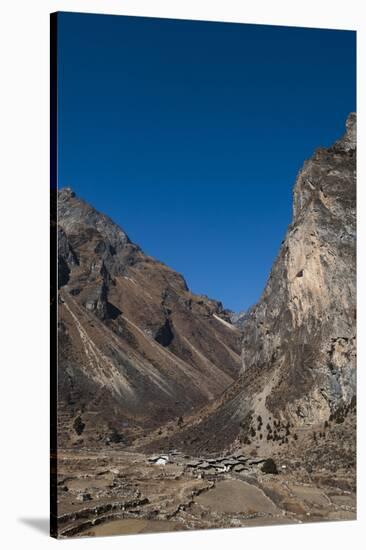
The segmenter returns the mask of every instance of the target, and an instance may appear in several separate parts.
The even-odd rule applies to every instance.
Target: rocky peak
[[[99,212],[86,202],[76,196],[71,188],[63,188],[58,193],[58,224],[69,234],[77,234],[84,230],[99,234],[101,240],[105,241],[117,251],[125,247],[130,241],[126,233],[106,215]]]
[[[61,202],[66,201],[71,198],[75,197],[75,193],[73,191],[70,187],[63,187],[58,193],[58,201]]]
[[[356,113],[350,113],[346,121],[346,131],[343,137],[337,142],[336,142],[335,146],[346,151],[351,151],[356,149],[357,131],[357,120]]]
[[[293,192],[293,227],[299,221],[301,216],[312,217],[317,216],[320,221],[324,213],[326,218],[326,211],[330,209],[337,218],[344,209],[347,204],[347,212],[350,204],[355,202],[355,187],[348,184],[349,179],[354,177],[356,168],[355,163],[356,133],[356,116],[354,112],[348,116],[346,123],[346,132],[331,148],[318,148],[312,158],[306,161],[298,175]],[[348,214],[354,215],[353,211],[349,210]]]

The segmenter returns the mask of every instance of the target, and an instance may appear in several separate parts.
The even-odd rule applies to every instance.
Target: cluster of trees
[[[279,442],[280,445],[289,443],[289,437],[291,434],[291,429],[293,426],[288,421],[286,424],[282,424],[280,420],[273,419],[273,427],[270,422],[273,418],[269,417],[269,421],[266,425],[267,434],[266,437],[267,441],[272,441]],[[249,423],[247,422],[242,424],[242,429],[245,434],[242,440],[244,444],[250,444],[252,440],[258,436],[261,441],[263,438],[263,431],[262,433],[263,421],[261,415],[257,415],[255,428],[254,423],[251,418]],[[298,438],[296,432],[293,437],[296,441]]]

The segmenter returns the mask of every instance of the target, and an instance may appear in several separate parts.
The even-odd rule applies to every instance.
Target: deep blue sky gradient
[[[291,218],[292,188],[298,171],[316,147],[329,145],[343,133],[345,118],[355,107],[355,32],[252,25],[61,13],[58,28],[59,64],[59,130],[58,187],[71,186],[77,194],[114,219],[143,250],[182,273],[193,291],[218,299],[233,310],[245,309],[258,300]]]

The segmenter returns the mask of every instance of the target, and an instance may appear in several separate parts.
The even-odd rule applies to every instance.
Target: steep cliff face
[[[58,205],[59,367],[59,434],[61,445],[102,444],[115,441],[132,441],[135,436],[143,431],[184,415],[214,399],[239,376],[240,365],[240,333],[230,322],[229,315],[219,302],[190,293],[183,277],[163,264],[144,254],[113,221],[80,199],[69,188],[58,192]]]
[[[349,412],[354,410],[356,386],[356,116],[352,113],[346,122],[346,134],[331,147],[318,149],[310,160],[306,161],[297,178],[293,193],[293,217],[263,293],[257,305],[240,318],[240,324],[243,331],[242,352],[242,367],[239,379],[228,388],[219,399],[191,419],[185,430],[169,438],[169,445],[184,447],[190,445],[198,451],[220,449],[237,442],[251,445],[258,449],[271,445],[273,441],[285,444],[289,429],[305,429],[310,426],[321,426],[331,418],[342,419]]]
[[[293,220],[285,238],[261,299],[249,314],[243,326],[244,335],[242,354],[244,375],[255,368],[262,380],[261,385],[266,408],[270,414],[285,418],[296,424],[317,422],[326,419],[340,407],[347,406],[356,392],[356,261],[356,117],[353,113],[348,118],[345,136],[328,149],[319,149],[311,159],[306,161],[297,178],[293,194]]]

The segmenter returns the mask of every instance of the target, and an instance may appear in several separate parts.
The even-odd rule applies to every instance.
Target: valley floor
[[[234,453],[194,457],[172,450],[164,454],[152,456],[136,452],[114,449],[102,450],[59,450],[57,466],[58,537],[65,537],[144,533],[198,529],[252,526],[356,519],[356,497],[354,489],[354,472],[340,472],[330,475],[321,471],[309,472],[287,457],[285,461],[276,458],[278,474],[264,473],[262,470],[265,458],[251,456],[239,450]]]

